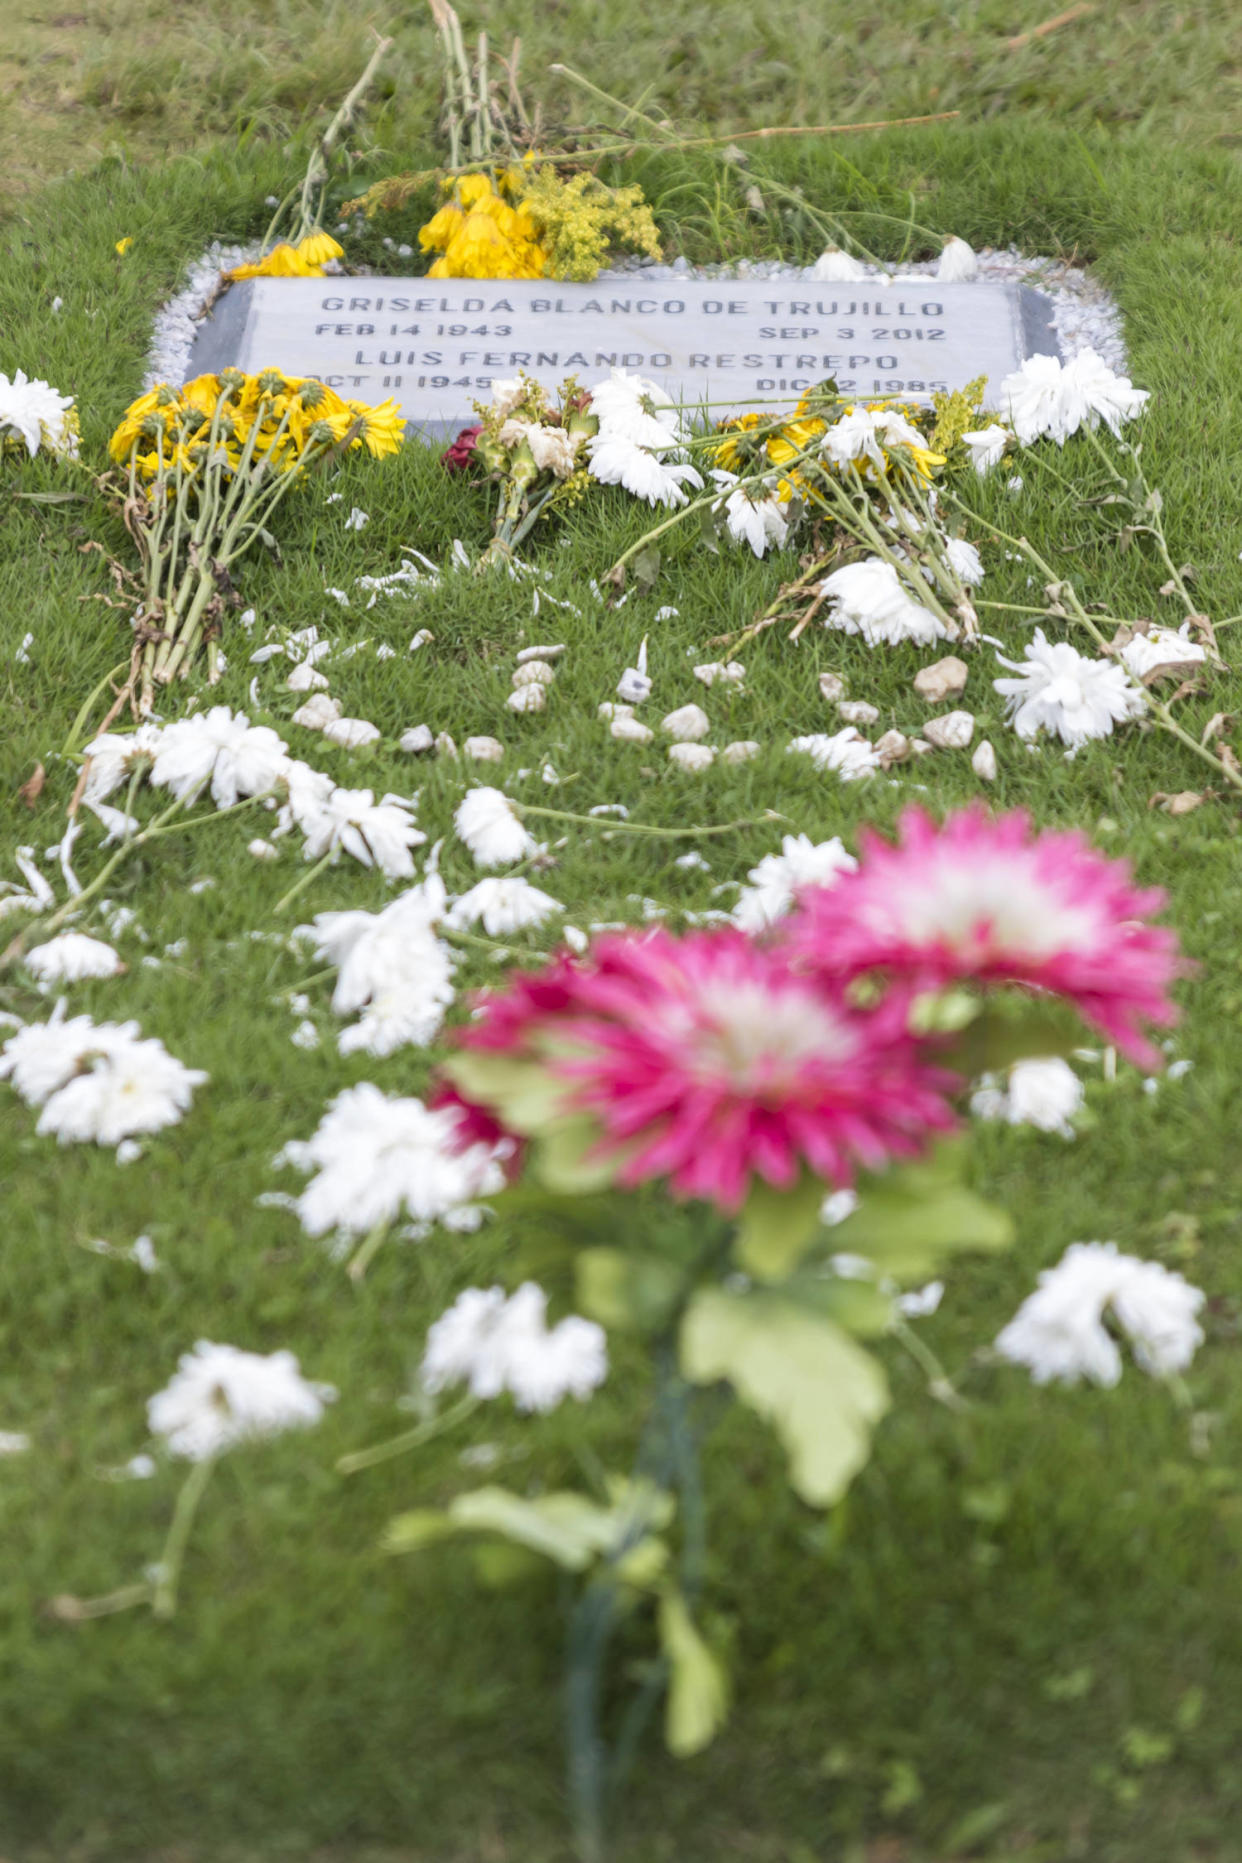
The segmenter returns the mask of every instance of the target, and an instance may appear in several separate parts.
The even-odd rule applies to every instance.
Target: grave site
[[[0,1307],[0,1860],[31,1863],[1225,1863],[1241,1853],[1242,1165],[1236,1139],[1242,797],[1235,632],[1242,619],[1237,104],[1223,10],[1097,4],[855,13],[669,3],[658,18],[546,9],[206,11],[190,47],[135,0],[84,17],[36,8],[14,39],[0,306],[0,1192],[6,1217]]]

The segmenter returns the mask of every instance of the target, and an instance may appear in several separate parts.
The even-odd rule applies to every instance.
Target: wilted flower
[[[482,430],[481,424],[475,424],[462,429],[451,444],[441,455],[441,463],[447,471],[458,472],[466,470],[473,462],[477,442]]]
[[[65,932],[28,951],[24,961],[27,967],[43,984],[49,984],[115,976],[125,969],[114,947],[80,932]]]
[[[169,789],[179,800],[194,796],[210,782],[212,798],[220,809],[232,806],[241,798],[273,790],[287,763],[287,745],[270,727],[251,727],[247,716],[221,706],[164,727],[155,745],[151,783]]]
[[[164,1439],[171,1453],[201,1463],[243,1442],[276,1436],[290,1429],[311,1427],[321,1419],[325,1406],[338,1396],[331,1385],[308,1382],[301,1374],[297,1358],[288,1350],[265,1355],[200,1340],[191,1352],[183,1354],[171,1382],[147,1402],[148,1425],[153,1434]]]
[[[457,833],[469,850],[478,866],[486,868],[507,865],[526,857],[534,851],[535,844],[506,795],[494,787],[480,786],[469,790],[455,812],[454,823]]]
[[[808,756],[818,771],[834,773],[843,781],[857,781],[872,776],[881,766],[881,759],[873,745],[851,725],[834,734],[812,734],[794,738],[786,748],[789,752]]]
[[[1143,691],[1133,683],[1126,668],[1113,661],[1089,659],[1067,642],[1049,642],[1038,627],[1024,650],[1024,664],[998,656],[999,663],[1012,669],[1019,677],[996,679],[993,687],[1007,699],[1007,713],[1020,737],[1030,740],[1046,729],[1075,751],[1090,740],[1110,736],[1116,724],[1143,716],[1147,706]]]
[[[18,369],[12,379],[0,372],[0,454],[9,449],[19,450],[23,446],[32,458],[41,447],[70,458],[77,458],[79,440],[77,415],[72,398],[61,395],[44,380],[30,379]]]
[[[979,1118],[1004,1121],[1011,1125],[1030,1125],[1047,1132],[1055,1132],[1066,1139],[1074,1137],[1073,1119],[1083,1106],[1085,1097],[1082,1082],[1067,1062],[1058,1057],[1024,1059],[1013,1064],[1003,1076],[984,1074],[970,1101],[971,1111]]]
[[[1104,1324],[1106,1313],[1132,1342],[1139,1366],[1156,1376],[1171,1376],[1185,1369],[1205,1336],[1195,1317],[1206,1296],[1163,1265],[1120,1254],[1113,1243],[1073,1243],[1055,1268],[1041,1272],[1038,1285],[995,1341],[1002,1357],[1028,1368],[1036,1384],[1058,1380],[1071,1385],[1083,1378],[1107,1387],[1116,1385],[1123,1369],[1118,1344]]]
[[[487,936],[495,938],[538,926],[565,908],[559,902],[521,876],[488,878],[480,881],[456,901],[446,920],[447,925],[453,928],[465,927],[480,921]]]
[[[895,645],[908,640],[924,645],[947,636],[948,631],[938,616],[911,598],[892,564],[876,557],[835,570],[819,586],[820,593],[829,596],[830,612],[826,624],[850,634],[861,634],[868,646]]]
[[[547,1296],[535,1283],[526,1282],[507,1300],[501,1288],[467,1289],[430,1328],[421,1373],[424,1388],[436,1393],[456,1383],[466,1383],[474,1396],[488,1400],[508,1390],[520,1410],[547,1413],[569,1395],[584,1401],[606,1378],[608,1365],[605,1334],[597,1324],[572,1315],[550,1330],[546,1323]]]
[[[783,836],[780,854],[765,855],[748,874],[749,885],[740,891],[731,919],[740,930],[753,935],[761,932],[781,918],[793,906],[799,889],[810,884],[831,885],[836,875],[856,869],[857,861],[847,852],[838,836],[815,845],[806,834]]]

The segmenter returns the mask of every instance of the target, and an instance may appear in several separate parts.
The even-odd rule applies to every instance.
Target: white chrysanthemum
[[[757,558],[762,558],[769,547],[781,549],[787,540],[788,508],[764,484],[752,484],[728,492],[723,505],[727,530],[735,540],[747,543]],[[738,486],[738,476],[718,468],[711,472],[712,479],[724,489]]]
[[[831,612],[824,625],[852,634],[860,634],[868,646],[895,645],[909,640],[924,645],[949,636],[939,617],[913,600],[903,585],[894,566],[874,556],[862,562],[847,565],[831,573],[818,587],[829,599]]]
[[[164,726],[147,723],[140,725],[132,734],[106,733],[87,745],[83,755],[89,766],[83,799],[88,805],[103,801],[121,786],[128,783],[134,772],[152,765],[164,734]]]
[[[273,1437],[291,1429],[311,1427],[319,1422],[326,1406],[338,1396],[334,1387],[305,1380],[296,1357],[287,1350],[264,1355],[200,1340],[191,1352],[183,1354],[171,1382],[147,1402],[147,1421],[152,1434],[163,1438],[171,1454],[202,1462],[246,1441]]]
[[[635,446],[657,450],[680,445],[685,437],[679,410],[658,384],[614,366],[608,379],[591,388],[591,412],[600,423],[596,440],[625,441]]]
[[[1065,367],[1065,377],[1070,392],[1078,398],[1086,409],[1084,419],[1091,428],[1101,419],[1116,436],[1123,424],[1140,414],[1150,398],[1150,391],[1135,388],[1128,378],[1116,374],[1092,348],[1078,352]]]
[[[1061,445],[1084,425],[1094,429],[1102,419],[1115,435],[1123,423],[1142,411],[1150,392],[1134,388],[1127,378],[1116,375],[1093,350],[1085,350],[1063,366],[1058,357],[1039,355],[1027,358],[1017,370],[1004,378],[999,389],[1000,410],[1013,427],[1020,444],[1028,445],[1040,437],[1050,437]]]
[[[287,762],[287,746],[274,730],[263,726],[251,727],[246,714],[235,714],[222,705],[201,716],[193,716],[165,727],[156,746],[151,784],[168,789],[180,799],[195,795],[209,782],[216,807],[228,808],[242,798],[274,790]]]
[[[11,379],[0,372],[0,441],[6,430],[24,444],[31,458],[37,453],[41,445],[54,452],[76,458],[78,450],[78,437],[72,397],[63,396],[45,381],[29,379],[21,369]]]
[[[361,1052],[381,1058],[407,1046],[425,1047],[433,1041],[442,1024],[446,1004],[454,996],[450,985],[429,989],[427,977],[423,976],[380,986],[373,992],[358,1021],[343,1029],[338,1036],[338,1050],[342,1054]]]
[[[475,1144],[458,1150],[458,1115],[451,1109],[430,1109],[417,1097],[390,1097],[368,1082],[337,1094],[311,1140],[284,1150],[288,1161],[316,1173],[297,1199],[296,1209],[304,1228],[313,1237],[335,1232],[344,1240],[362,1236],[405,1213],[417,1221],[438,1221],[451,1211],[499,1189],[504,1181],[491,1147]]]
[[[582,436],[572,436],[562,427],[513,419],[505,421],[498,434],[500,445],[515,447],[525,442],[538,469],[550,471],[557,479],[565,480],[576,470],[578,449]]]
[[[1055,1132],[1068,1139],[1074,1137],[1073,1120],[1083,1107],[1085,1097],[1082,1082],[1067,1062],[1058,1057],[1024,1059],[1012,1065],[1004,1076],[984,1075],[971,1098],[971,1111],[975,1116],[991,1120],[1002,1120],[1012,1125],[1031,1125],[1045,1132]]]
[[[55,1136],[61,1144],[88,1142],[111,1147],[135,1135],[159,1131],[176,1123],[190,1107],[194,1089],[208,1081],[207,1073],[186,1067],[155,1038],[114,1041],[105,1053],[94,1055],[86,1066],[46,1099],[36,1129],[39,1134]]]
[[[1137,1363],[1154,1375],[1165,1376],[1185,1369],[1204,1336],[1195,1318],[1205,1295],[1160,1265],[1120,1254],[1113,1243],[1073,1243],[1057,1266],[1040,1274],[1038,1285],[996,1340],[996,1349],[1004,1358],[1028,1368],[1037,1385],[1056,1380],[1071,1384],[1083,1378],[1110,1388],[1120,1379],[1122,1363],[1117,1341],[1104,1325],[1106,1312],[1133,1342]]]
[[[977,277],[979,268],[977,255],[969,243],[958,236],[950,236],[946,241],[937,264],[936,276],[939,280],[949,282],[969,281]]]
[[[749,885],[741,890],[732,915],[732,922],[747,934],[756,935],[771,926],[793,906],[798,889],[810,885],[829,885],[840,873],[854,871],[859,863],[845,849],[838,836],[815,845],[806,834],[783,836],[781,853],[764,856],[748,874]]]
[[[1008,428],[998,423],[992,423],[982,428],[965,434],[961,437],[969,452],[976,474],[981,477],[1001,462],[1008,444],[1014,437]]]
[[[335,965],[339,971],[331,1005],[338,1015],[350,1015],[382,993],[404,986],[417,985],[428,1000],[438,1002],[442,1011],[452,1000],[453,953],[434,935],[434,927],[445,914],[447,902],[443,884],[438,875],[430,875],[377,913],[356,910],[320,913],[306,930],[314,940],[315,955]]]
[[[687,503],[686,483],[701,490],[703,478],[692,465],[666,462],[657,452],[649,451],[627,439],[607,436],[602,431],[591,442],[589,471],[592,477],[602,484],[615,484],[653,506],[660,505],[676,508]]]
[[[1143,691],[1133,684],[1125,667],[1111,661],[1088,659],[1067,642],[1049,642],[1038,628],[1024,650],[1025,663],[1016,663],[997,655],[1000,664],[1012,668],[1020,677],[993,680],[994,687],[1007,700],[1007,714],[1020,738],[1033,739],[1044,729],[1075,750],[1089,741],[1110,736],[1115,725],[1143,716],[1147,704]]]
[[[564,909],[560,902],[520,877],[494,877],[483,879],[456,901],[446,921],[451,928],[460,929],[481,921],[485,933],[490,937],[501,937],[540,925]]]
[[[503,422],[526,397],[528,389],[521,376],[513,378],[494,379],[492,383],[492,406],[495,417]]]
[[[607,1373],[606,1338],[600,1326],[573,1315],[549,1330],[546,1323],[546,1295],[536,1284],[527,1282],[507,1300],[501,1288],[467,1289],[430,1328],[420,1376],[426,1389],[434,1393],[464,1382],[476,1398],[491,1399],[508,1390],[520,1410],[548,1413],[568,1395],[584,1401],[603,1381]]]
[[[1207,659],[1206,647],[1190,638],[1188,621],[1178,628],[1155,626],[1146,635],[1138,634],[1120,651],[1119,657],[1136,681],[1141,681],[1158,666],[1183,666],[1202,663]]]
[[[79,932],[65,932],[30,950],[25,959],[26,966],[43,984],[49,984],[115,976],[126,968],[112,945]]]
[[[41,1106],[56,1089],[63,1087],[88,1060],[104,1057],[134,1041],[140,1033],[138,1022],[96,1024],[88,1014],[66,1019],[62,999],[47,1022],[26,1025],[9,1037],[0,1053],[0,1078],[8,1079],[28,1106]]]
[[[811,279],[820,282],[852,282],[866,279],[868,275],[866,266],[849,254],[836,247],[829,247],[821,255],[811,270]]]
[[[947,538],[946,543],[946,553],[950,564],[962,583],[968,586],[976,586],[982,582],[985,572],[977,546],[967,540],[958,538]]]
[[[415,872],[411,849],[424,843],[427,837],[412,822],[412,803],[390,795],[377,804],[371,789],[351,790],[335,787],[319,807],[303,824],[306,837],[305,855],[308,860],[318,859],[340,847],[367,867],[375,866],[390,879],[408,878]]]
[[[855,727],[848,726],[836,734],[812,734],[796,738],[787,746],[788,752],[810,756],[816,769],[822,773],[833,772],[844,781],[860,780],[870,776],[881,767],[881,759],[871,742],[862,736]]]
[[[509,799],[502,791],[490,786],[478,786],[468,791],[455,812],[454,823],[458,835],[465,844],[479,867],[487,868],[507,865],[533,854],[536,844],[524,826]]]

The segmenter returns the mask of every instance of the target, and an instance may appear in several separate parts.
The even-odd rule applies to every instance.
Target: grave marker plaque
[[[791,279],[645,279],[637,274],[588,284],[541,281],[380,278],[258,279],[235,285],[221,298],[195,338],[191,372],[270,367],[327,381],[346,397],[374,402],[393,396],[414,428],[438,439],[473,419],[472,402],[490,399],[492,381],[526,372],[551,388],[572,374],[588,385],[615,366],[653,378],[688,409],[714,420],[763,402],[793,403],[804,390],[830,376],[849,395],[926,397],[984,374],[994,383],[1032,353],[1058,353],[1049,300],[1030,288],[995,282],[946,283],[923,277],[830,285]]]

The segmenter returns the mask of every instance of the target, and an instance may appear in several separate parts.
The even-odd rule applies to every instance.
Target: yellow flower
[[[344,249],[333,237],[321,230],[301,240],[296,248],[298,257],[305,263],[321,267],[329,261],[343,257]]]
[[[548,255],[538,241],[535,222],[525,206],[511,207],[484,174],[467,174],[445,184],[455,188],[455,200],[446,203],[418,233],[423,251],[442,253],[429,270],[430,277],[537,278],[544,275]],[[502,185],[517,185],[516,171],[504,171]]]
[[[768,438],[766,450],[771,463],[778,468],[789,464],[808,449],[813,441],[826,431],[826,422],[817,418],[792,420]],[[783,501],[788,501],[802,482],[802,474],[795,469],[778,482],[778,497]]]
[[[374,458],[382,458],[398,452],[404,437],[405,423],[400,415],[396,401],[390,398],[374,407],[353,401],[347,403],[343,412],[329,414],[324,417],[338,443],[342,441],[351,428],[357,426],[357,432],[350,446],[364,445]]]
[[[133,236],[126,236],[116,241],[114,249],[119,256],[125,256],[133,245],[134,241]]]
[[[765,448],[765,441],[747,438],[766,418],[758,412],[751,412],[734,419],[719,423],[718,431],[727,436],[719,444],[715,452],[716,463],[722,469],[736,473],[752,462]]]
[[[453,203],[446,203],[418,233],[419,242],[424,251],[443,250],[451,241],[464,218],[461,209]]]
[[[234,282],[256,277],[323,277],[323,266],[304,259],[298,250],[287,242],[281,242],[259,260],[236,267],[227,274],[228,279]]]
[[[163,404],[161,397],[167,392],[163,385],[158,385],[134,401],[127,410],[109,442],[109,454],[116,462],[121,463],[126,460],[134,443],[140,435],[145,419]]]

